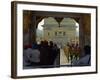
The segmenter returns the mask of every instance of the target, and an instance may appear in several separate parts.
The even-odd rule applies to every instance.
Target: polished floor
[[[60,49],[60,65],[67,65],[71,63],[69,62],[68,62],[67,58],[63,50],[64,49]]]

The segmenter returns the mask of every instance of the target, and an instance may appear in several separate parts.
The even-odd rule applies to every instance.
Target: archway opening
[[[90,14],[80,14],[70,13],[72,14],[66,13],[59,13],[47,12],[29,11],[24,11],[23,13],[23,67],[26,68],[31,68],[26,65],[30,63],[31,62],[24,62],[24,61],[26,58],[24,55],[24,54],[27,56],[25,52],[26,50],[28,55],[32,52],[33,53],[35,48],[38,48],[36,49],[38,53],[34,53],[33,57],[34,57],[38,56],[38,61],[37,59],[33,59],[31,55],[29,59],[29,60],[39,62],[38,65],[33,66],[31,65],[32,68],[37,67],[35,68],[42,67],[59,67],[63,65],[67,66],[71,65],[72,67],[72,63],[74,59],[77,60],[81,59],[82,56],[84,56],[84,54],[83,50],[85,45],[90,45],[91,47],[91,28],[90,21],[91,23],[91,18]],[[44,13],[45,14],[40,14],[40,13]],[[27,51],[27,50],[31,50],[32,51]],[[32,64],[34,64],[33,62]],[[78,66],[80,66],[79,64]],[[36,46],[37,45],[39,46]],[[58,54],[55,54],[56,53]]]
[[[36,39],[37,43],[41,43],[41,41],[47,41],[49,46],[49,42],[52,41],[54,45],[55,43],[60,50],[60,59],[58,56],[60,64],[61,65],[66,65],[71,64],[72,59],[76,58],[79,59],[79,54],[78,56],[74,55],[72,56],[68,54],[70,54],[68,50],[68,47],[70,47],[74,49],[73,51],[71,50],[73,53],[71,54],[76,54],[74,50],[77,48],[79,48],[79,23],[74,20],[76,19],[70,18],[63,18],[60,23],[60,24],[58,23],[55,17],[50,17],[46,18],[43,18],[39,23],[37,27],[36,34],[37,35]],[[56,18],[59,19],[59,18],[60,17]]]

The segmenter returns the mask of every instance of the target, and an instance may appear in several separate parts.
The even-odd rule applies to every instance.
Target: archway
[[[50,12],[28,11],[24,11],[24,18],[23,16],[24,23],[23,21],[24,25],[24,30],[23,28],[24,37],[27,36],[26,33],[27,35],[28,33],[28,37],[26,38],[26,42],[24,38],[23,44],[24,46],[27,42],[27,44],[31,44],[36,42],[40,42],[42,40],[52,41],[57,44],[60,48],[64,47],[67,43],[67,42],[71,42],[74,43],[78,42],[81,50],[81,56],[80,54],[79,58],[83,56],[84,54],[83,49],[85,44],[91,45],[91,40],[90,42],[91,34],[91,27],[90,22],[91,18],[89,14],[83,14],[79,13],[81,14],[75,13],[58,13]],[[41,28],[48,28],[49,30],[50,31],[45,31],[47,30],[45,29],[42,30],[46,30],[42,32],[44,32],[41,36],[39,35],[37,35],[37,30],[41,27],[39,27],[42,20],[42,24],[43,23]],[[72,24],[70,25],[74,25],[74,28],[72,28],[72,26],[66,28],[71,28],[71,30],[66,29],[63,27],[68,25],[67,22],[70,23]],[[50,29],[52,25],[53,30],[51,30]],[[66,65],[66,63],[62,64],[60,65]],[[78,31],[78,34],[76,34],[76,31]],[[72,31],[73,32],[68,32],[68,31]],[[69,33],[74,33],[72,34],[68,34]],[[67,30],[67,32],[65,31],[63,30]],[[74,22],[71,22],[72,20]],[[52,22],[49,21],[51,20]],[[44,27],[47,26],[49,27]],[[68,22],[69,20],[70,22]],[[38,36],[38,38],[36,37]],[[67,37],[66,36],[67,34]],[[69,38],[68,36],[69,35]]]
[[[64,54],[69,54],[64,52],[64,48],[67,47],[67,43],[71,43],[70,44],[71,47],[73,43],[74,46],[73,47],[77,45],[75,44],[77,44],[79,48],[79,24],[72,18],[59,18],[59,17],[55,19],[55,17],[49,17],[47,18],[43,18],[43,20],[40,20],[42,21],[38,24],[37,29],[37,35],[36,40],[39,44],[40,42],[45,40],[49,42],[49,41],[53,41],[54,44],[58,44],[57,45],[60,49],[60,65],[65,65],[69,63],[71,63],[71,61],[68,61],[67,59],[68,57]],[[60,25],[59,22],[58,23],[56,19],[61,19]]]

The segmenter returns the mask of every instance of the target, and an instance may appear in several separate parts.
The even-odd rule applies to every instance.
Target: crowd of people
[[[24,45],[23,56],[23,65],[27,67],[27,66],[38,67],[46,68],[47,66],[47,68],[50,67],[60,66],[60,53],[61,55],[60,50],[60,49],[57,45],[57,43],[56,45],[53,41],[49,41],[43,40],[45,41],[41,41],[40,43],[34,43],[30,45]],[[63,48],[63,50],[68,61],[68,63],[71,63],[71,65],[79,65],[77,66],[82,65],[90,65],[90,52],[91,54],[90,50],[90,46],[86,45],[85,47],[84,45],[84,51],[85,57],[80,58],[81,52],[81,50],[78,42],[74,43],[69,43],[69,41],[66,45],[61,48],[62,50]],[[59,60],[57,60],[57,56],[58,58]]]
[[[90,56],[91,52],[91,49],[89,45],[85,45],[83,50],[84,56],[81,57],[82,53],[82,52],[78,43],[79,42],[74,42],[76,43],[67,43],[67,44],[63,49],[69,63],[71,63],[71,65],[76,66],[89,66],[91,63],[91,54]]]
[[[84,56],[82,57],[78,60],[73,60],[72,65],[75,66],[90,66],[91,64],[91,47],[89,45],[85,45],[84,48]]]
[[[24,60],[23,59],[24,66],[32,66],[47,67],[54,67],[55,62],[56,64],[56,59],[59,54],[60,54],[60,50],[57,46],[57,45],[52,42],[54,41],[47,42],[49,41],[43,40],[45,41],[41,41],[40,44],[34,43],[31,45],[24,46],[23,58]]]
[[[80,50],[81,52],[79,44],[77,43],[79,42],[73,43],[69,43],[68,41],[67,45],[65,45],[63,49],[68,61],[68,62],[72,62],[73,59],[78,60],[80,55]]]

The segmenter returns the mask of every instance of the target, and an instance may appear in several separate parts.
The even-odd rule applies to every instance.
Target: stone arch
[[[59,25],[56,20],[58,18],[58,20],[62,19],[61,25],[64,19],[61,18],[66,18],[64,17],[74,19],[78,24],[79,22],[79,28],[80,26],[79,31],[80,35],[79,36],[80,45],[83,47],[86,43],[87,44],[91,45],[91,23],[90,25],[91,21],[91,15],[89,14],[73,13],[65,13],[67,14],[63,13],[59,13],[55,12],[56,13],[50,12],[40,12],[36,11],[38,12],[34,11],[24,11],[24,12],[23,18],[24,17],[23,21],[24,19],[23,23],[24,27],[23,25],[24,29],[22,29],[26,32],[31,31],[29,33],[30,35],[29,39],[29,43],[33,43],[31,42],[35,41],[36,34],[35,30],[36,31],[37,26],[41,20],[46,19],[50,17],[52,17],[54,21],[56,21],[56,26],[58,24]]]
[[[75,25],[76,22],[74,18],[69,18],[71,17],[67,18],[63,18],[62,22],[61,20],[61,25],[65,25],[63,24],[68,25]]]
[[[52,22],[52,25],[58,25],[57,21],[53,18],[55,17],[49,17],[47,18],[43,18],[46,20],[44,22],[46,26],[47,24],[51,25]]]

